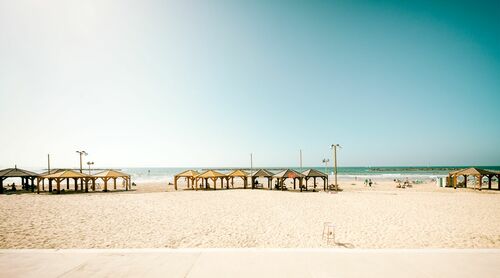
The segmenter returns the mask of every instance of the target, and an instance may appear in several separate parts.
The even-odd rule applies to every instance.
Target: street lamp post
[[[338,144],[332,144],[331,147],[332,151],[333,149],[334,168],[334,176],[335,186],[335,190],[338,191],[337,176],[337,155],[336,157],[337,147],[340,148],[342,147]]]
[[[328,171],[327,171],[329,159],[326,159],[326,158],[321,161],[324,163],[325,163],[325,172],[328,176]]]
[[[89,166],[88,172],[89,170],[89,175],[91,175],[91,165],[94,165],[94,162],[89,162],[91,161],[87,162],[88,168]]]
[[[79,153],[80,157],[80,173],[83,173],[82,168],[82,155],[86,155],[85,156],[89,154],[85,152],[87,151],[77,151],[75,152]]]

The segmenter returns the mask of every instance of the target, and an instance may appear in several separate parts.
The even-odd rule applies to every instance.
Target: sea
[[[397,167],[383,166],[385,167],[338,167],[337,173],[340,180],[345,179],[358,178],[362,179],[369,178],[373,180],[380,179],[408,179],[412,180],[421,179],[433,179],[439,177],[446,177],[450,171],[466,168],[471,166],[447,166]],[[195,170],[199,172],[210,169],[216,170],[222,173],[228,173],[233,170],[238,169],[242,169],[248,172],[257,170],[261,168],[215,168],[211,167],[189,168],[159,167],[152,167],[148,168],[120,168],[121,171],[131,174],[133,181],[140,182],[168,182],[173,180],[174,175],[187,170]],[[301,172],[309,169],[313,169],[333,175],[333,167],[304,167],[300,168],[294,167],[266,167],[264,168],[276,174],[285,169],[292,169]],[[500,166],[478,166],[478,168],[496,171],[500,171]]]

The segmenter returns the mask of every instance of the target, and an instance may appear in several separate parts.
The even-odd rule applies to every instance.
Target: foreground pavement
[[[70,249],[24,250],[0,249],[0,277],[212,277],[383,277],[500,277],[500,249],[408,249],[351,249],[347,250],[309,249]]]

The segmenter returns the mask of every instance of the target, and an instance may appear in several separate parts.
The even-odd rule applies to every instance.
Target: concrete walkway
[[[467,250],[447,249],[422,249],[418,250],[384,249],[365,250],[355,249],[350,250],[306,249],[82,249],[48,250],[0,250],[0,277],[172,277],[342,277],[500,277],[500,249]]]

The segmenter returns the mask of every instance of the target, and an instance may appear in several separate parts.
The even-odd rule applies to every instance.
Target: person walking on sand
[[[372,180],[370,178],[368,183],[369,185],[370,188],[372,185]]]

